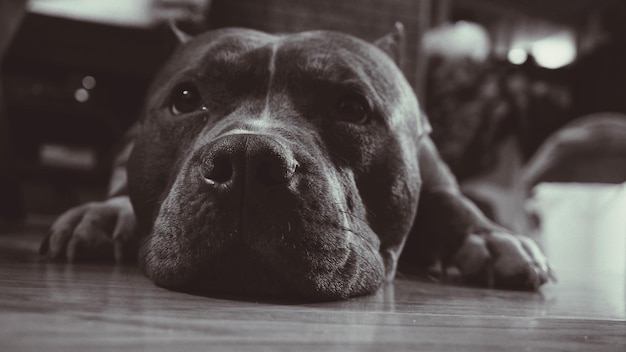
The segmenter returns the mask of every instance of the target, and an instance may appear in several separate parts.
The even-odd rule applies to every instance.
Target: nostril
[[[258,163],[256,171],[256,177],[259,183],[263,185],[268,186],[283,184],[290,180],[293,176],[297,168],[297,162],[289,162],[280,158],[276,159],[270,159],[264,160]]]
[[[205,171],[203,175],[208,183],[213,184],[219,184],[228,182],[233,176],[233,168],[231,160],[227,157],[218,157],[211,160],[207,161],[205,165]]]
[[[201,180],[213,188],[218,188],[223,191],[236,190],[256,191],[271,187],[286,185],[292,180],[299,166],[292,151],[273,139],[266,136],[232,134],[220,137],[213,142],[200,149],[196,155],[198,161],[197,166]]]

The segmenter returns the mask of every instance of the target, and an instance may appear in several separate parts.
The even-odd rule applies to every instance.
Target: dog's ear
[[[392,58],[402,70],[405,59],[405,32],[403,24],[400,22],[396,22],[393,31],[382,37],[374,41],[373,44],[386,53]]]
[[[170,20],[168,24],[170,29],[174,34],[178,40],[180,44],[184,44],[194,38],[193,37],[193,36],[187,33],[186,33],[178,27],[177,23],[174,20]]]

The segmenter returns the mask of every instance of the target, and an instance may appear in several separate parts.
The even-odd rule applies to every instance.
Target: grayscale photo
[[[0,0],[0,351],[626,351],[626,1],[617,0]]]

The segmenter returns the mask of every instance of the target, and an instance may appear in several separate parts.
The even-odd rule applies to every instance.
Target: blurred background
[[[313,29],[336,29],[371,41],[390,31],[399,20],[406,28],[405,59],[401,67],[414,88],[433,126],[432,136],[468,196],[474,199],[491,217],[512,228],[522,230],[529,226],[528,218],[519,214],[529,214],[533,227],[541,220],[536,210],[528,210],[527,201],[536,185],[546,181],[619,185],[626,180],[626,74],[626,2],[616,0],[186,0],[0,0],[0,54],[2,58],[0,101],[0,223],[16,223],[30,214],[55,214],[86,200],[101,199],[106,193],[112,159],[126,130],[138,116],[148,84],[155,72],[175,47],[175,39],[165,23],[174,19],[189,33],[227,26],[248,27],[271,32],[289,32]]]

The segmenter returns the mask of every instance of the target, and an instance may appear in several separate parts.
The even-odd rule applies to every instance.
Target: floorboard
[[[626,245],[607,252],[602,234],[583,241],[575,230],[585,228],[572,222],[570,228],[560,228],[541,242],[557,268],[559,281],[545,286],[538,292],[519,292],[483,289],[428,282],[404,275],[374,295],[337,302],[305,304],[243,300],[195,296],[170,291],[154,286],[134,266],[114,266],[102,264],[72,264],[48,263],[36,255],[38,243],[46,232],[43,226],[19,229],[0,236],[0,351],[110,351],[119,350],[180,351],[195,350],[228,351],[574,351],[626,351],[626,255]],[[612,243],[622,245],[621,238],[611,238]]]

